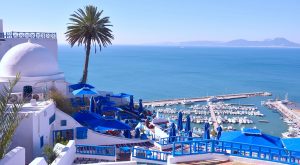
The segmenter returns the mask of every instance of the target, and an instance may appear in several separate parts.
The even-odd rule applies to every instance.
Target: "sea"
[[[282,99],[288,94],[288,99],[294,102],[300,103],[300,49],[294,48],[240,48],[218,47],[187,47],[165,46],[110,46],[101,50],[91,49],[92,53],[90,59],[88,75],[88,83],[94,85],[98,90],[128,93],[133,94],[135,99],[152,100],[179,98],[185,98],[248,92],[265,91],[273,93],[272,97],[259,97],[229,101],[232,103],[251,104],[255,104],[265,116],[269,123],[260,123],[254,118],[255,123],[251,125],[242,126],[238,124],[237,128],[244,127],[256,127],[267,133],[278,136],[287,130],[288,126],[282,121],[280,114],[268,109],[260,104],[264,100],[277,98]],[[72,83],[77,83],[81,79],[85,57],[85,51],[83,47],[73,47],[62,45],[59,46],[58,57],[60,68],[65,74],[66,80]]]

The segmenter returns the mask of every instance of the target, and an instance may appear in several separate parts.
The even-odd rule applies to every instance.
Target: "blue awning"
[[[243,134],[254,135],[261,135],[262,133],[259,129],[251,128],[243,128],[242,131]]]
[[[256,134],[250,134],[244,133],[241,131],[230,131],[226,132],[222,132],[222,134],[220,138],[221,141],[227,141],[241,143],[245,143],[254,145],[258,145],[272,147],[283,148],[283,145],[280,138],[262,133],[260,135]]]
[[[289,150],[298,151],[300,152],[300,138],[285,138],[280,140],[282,141],[282,142],[285,148]],[[300,153],[299,154],[300,156]]]
[[[81,124],[95,131],[99,131],[116,130],[130,130],[131,128],[130,126],[124,123],[113,118],[108,119],[101,116],[97,114],[88,112],[78,112],[73,115],[73,118]]]

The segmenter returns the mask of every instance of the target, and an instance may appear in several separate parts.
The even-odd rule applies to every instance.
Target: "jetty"
[[[212,104],[208,103],[209,108],[212,120],[214,127],[215,131],[217,129],[218,125],[216,117],[214,110],[214,106]]]
[[[146,106],[160,106],[176,104],[180,104],[183,102],[204,102],[208,101],[213,98],[213,99],[222,101],[223,100],[238,99],[242,98],[246,98],[260,96],[271,96],[272,94],[268,92],[253,92],[249,93],[244,93],[230,94],[213,96],[209,96],[192,98],[183,98],[171,99],[167,99],[151,101],[145,101],[142,103]]]
[[[300,129],[300,113],[295,110],[290,109],[286,104],[288,104],[281,101],[273,101],[269,100],[269,101],[264,102],[264,105],[268,106],[270,108],[275,109],[282,113],[285,117],[297,124],[297,125]]]

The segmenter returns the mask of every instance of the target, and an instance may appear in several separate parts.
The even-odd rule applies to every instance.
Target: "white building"
[[[14,89],[13,99],[23,99],[23,90],[24,86],[32,86],[32,95],[35,95],[39,97],[37,104],[26,103],[21,110],[20,115],[22,119],[14,135],[11,147],[23,146],[26,150],[26,162],[28,163],[36,157],[41,155],[44,144],[52,143],[53,141],[52,131],[54,128],[55,114],[56,108],[53,102],[44,100],[44,94],[53,86],[63,93],[67,93],[67,84],[63,72],[60,71],[57,60],[57,42],[55,33],[37,33],[33,32],[25,33],[14,32],[4,33],[2,21],[0,19],[0,89],[11,80],[14,79],[17,74],[20,73],[21,77]]]
[[[32,88],[32,97],[38,96],[38,99],[33,100],[29,103],[24,104],[19,114],[22,119],[19,124],[12,140],[11,149],[18,147],[25,148],[26,165],[36,158],[42,156],[43,148],[46,144],[54,145],[56,135],[62,136],[69,140],[73,140],[73,144],[94,145],[111,145],[129,143],[143,142],[146,140],[133,140],[101,134],[88,129],[86,129],[84,138],[78,136],[77,128],[84,128],[79,123],[70,116],[61,111],[55,106],[54,102],[45,98],[45,94],[47,94],[48,90],[54,87],[64,94],[69,94],[68,84],[65,80],[64,73],[60,71],[57,59],[57,42],[55,33],[19,32],[12,32],[4,33],[3,28],[2,19],[0,22],[0,89],[16,76],[19,72],[21,77],[14,89],[11,101],[15,99],[23,99],[24,93],[24,87],[28,87]],[[15,155],[21,156],[17,152],[23,153],[24,149],[20,148],[12,151],[16,151]],[[69,162],[73,162],[75,152],[70,158],[65,158]],[[20,164],[19,160],[14,160],[12,164]],[[5,159],[4,162],[10,162],[12,159]],[[114,160],[116,158],[108,158]]]

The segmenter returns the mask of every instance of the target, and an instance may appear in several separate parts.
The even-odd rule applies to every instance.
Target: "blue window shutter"
[[[67,121],[65,120],[61,120],[61,126],[66,126],[67,125]]]
[[[88,131],[86,127],[77,127],[76,130],[76,138],[79,139],[87,139],[87,131]]]
[[[55,112],[49,119],[49,125],[53,123],[55,120]]]
[[[42,148],[44,144],[43,136],[41,136],[40,139],[40,148]]]

